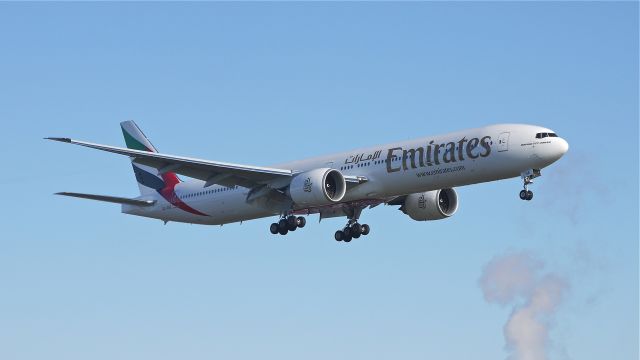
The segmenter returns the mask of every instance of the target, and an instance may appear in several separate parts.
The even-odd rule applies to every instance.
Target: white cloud
[[[485,267],[479,282],[486,301],[506,306],[513,306],[512,311],[508,320],[504,327],[504,335],[507,349],[510,353],[508,360],[547,360],[550,344],[550,328],[556,311],[569,287],[568,282],[557,274],[543,272],[544,264],[526,252],[508,254],[492,259]]]

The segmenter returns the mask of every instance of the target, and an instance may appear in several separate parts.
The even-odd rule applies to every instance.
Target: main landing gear
[[[350,220],[345,227],[341,230],[336,231],[334,237],[336,241],[340,241],[349,242],[353,239],[368,235],[370,231],[370,226],[367,224],[360,224],[354,220],[353,222]]]
[[[528,185],[532,184],[534,178],[541,176],[540,170],[535,169],[531,169],[521,173],[521,178],[523,179],[524,185],[523,184],[524,189],[520,191],[519,195],[520,199],[528,201],[532,200],[533,196],[533,192],[530,190],[528,190]]]
[[[298,228],[303,228],[306,224],[306,219],[303,217],[297,217],[292,215],[290,216],[281,218],[278,223],[272,223],[270,226],[270,232],[275,235],[275,234],[286,235],[290,231],[294,231]]]

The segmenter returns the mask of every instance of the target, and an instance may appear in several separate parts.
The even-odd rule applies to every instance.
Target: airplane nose
[[[558,147],[559,155],[562,156],[568,151],[569,147],[569,145],[567,141],[561,138],[559,138],[558,141]]]
[[[534,151],[530,158],[536,163],[532,166],[535,168],[542,168],[547,166],[555,162],[561,158],[569,149],[569,145],[567,141],[561,138],[557,137],[544,142],[533,148]]]

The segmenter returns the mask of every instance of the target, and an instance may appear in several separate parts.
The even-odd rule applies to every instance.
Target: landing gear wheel
[[[343,236],[342,240],[346,242],[350,242],[351,241],[353,237],[353,233],[351,227],[347,226],[342,230]]]
[[[355,223],[351,225],[351,231],[352,237],[356,239],[360,237],[362,233],[362,229],[360,224],[356,223]]]
[[[270,232],[275,235],[276,233],[277,235],[279,231],[279,227],[277,223],[272,223],[270,226]]]
[[[339,231],[336,231],[334,237],[336,241],[342,241],[344,238],[344,234],[341,230],[337,230]]]
[[[362,224],[361,226],[362,230],[361,231],[364,236],[368,235],[370,231],[370,228],[368,224]]]
[[[290,216],[286,219],[288,230],[291,231],[295,231],[297,228],[297,218],[294,216]]]
[[[528,192],[525,190],[521,190],[519,194],[521,200],[527,200]]]
[[[533,192],[529,190],[526,193],[526,200],[528,201],[532,200],[533,196]]]
[[[278,223],[278,231],[280,235],[286,235],[289,231],[288,227],[288,223],[286,219],[280,219]]]
[[[306,225],[306,219],[304,217],[300,216],[301,217],[297,217],[296,221],[297,225],[297,227],[302,228]]]
[[[351,231],[352,235],[354,238],[358,238],[362,233],[362,228],[360,224],[359,223],[355,223],[351,225]]]

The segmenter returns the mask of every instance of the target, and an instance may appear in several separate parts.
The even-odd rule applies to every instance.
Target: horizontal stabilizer
[[[88,194],[67,192],[60,192],[55,195],[60,195],[73,197],[94,200],[115,203],[120,204],[124,204],[136,206],[141,206],[145,207],[148,206],[152,206],[157,201],[153,200],[140,200],[128,198],[109,196]]]

